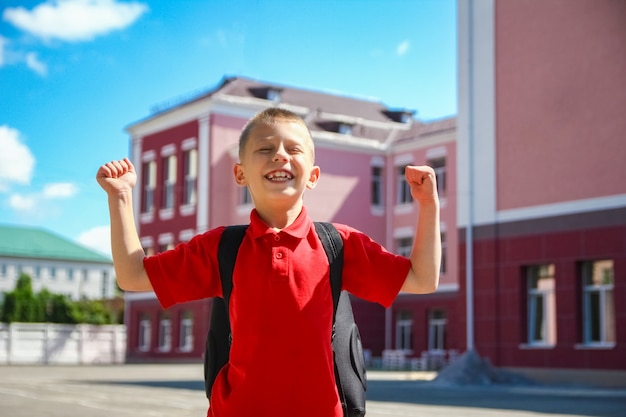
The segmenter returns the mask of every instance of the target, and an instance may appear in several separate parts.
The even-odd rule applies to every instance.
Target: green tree
[[[36,297],[33,292],[31,278],[28,274],[22,273],[19,277],[16,284],[15,289],[11,292],[5,294],[5,301],[2,310],[2,320],[6,322],[36,322],[38,318],[37,315],[38,310]]]
[[[101,301],[84,299],[79,301],[74,301],[65,295],[52,293],[45,288],[38,293],[33,293],[31,277],[27,274],[21,274],[16,283],[14,291],[4,293],[4,301],[0,309],[0,320],[7,323],[16,322],[44,322],[74,324],[79,323],[84,323],[100,325],[120,322],[112,310]]]

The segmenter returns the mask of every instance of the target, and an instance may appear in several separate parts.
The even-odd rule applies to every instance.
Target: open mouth
[[[288,181],[293,179],[293,175],[290,172],[286,171],[281,170],[277,171],[273,171],[269,173],[265,176],[265,178],[271,181],[276,182]]]

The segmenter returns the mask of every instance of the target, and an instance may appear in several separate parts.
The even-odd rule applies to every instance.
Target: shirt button
[[[279,235],[275,235],[274,238],[275,241],[280,241],[280,237]]]
[[[276,254],[276,258],[278,259],[282,259],[283,257],[283,253],[279,252],[277,253]]]

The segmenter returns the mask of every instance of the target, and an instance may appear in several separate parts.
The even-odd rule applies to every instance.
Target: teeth
[[[276,171],[278,172],[273,172],[267,175],[267,178],[271,180],[278,179],[276,180],[281,180],[285,179],[289,180],[292,179],[292,175],[290,173],[283,171]]]

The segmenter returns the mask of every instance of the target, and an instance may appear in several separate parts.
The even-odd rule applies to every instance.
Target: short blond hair
[[[314,145],[311,133],[305,121],[299,115],[292,111],[276,107],[271,107],[259,112],[248,121],[242,130],[239,139],[239,158],[242,159],[244,148],[248,141],[253,128],[259,125],[271,126],[279,122],[294,122],[303,126],[307,132],[313,160],[314,160]]]

